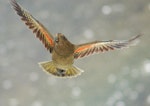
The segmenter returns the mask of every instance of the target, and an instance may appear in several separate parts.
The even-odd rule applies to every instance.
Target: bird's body
[[[74,56],[73,58],[74,48],[75,48],[73,44],[67,40],[63,34],[59,33],[55,36],[57,36],[59,40],[59,43],[55,43],[54,48],[52,52],[52,60],[56,62],[58,64],[64,65],[68,65],[68,63],[73,64]]]
[[[119,49],[131,46],[138,37],[140,37],[140,35],[138,35],[128,40],[124,40],[120,41],[118,40],[100,41],[96,41],[88,43],[77,45],[73,44],[61,33],[57,33],[55,37],[53,37],[51,33],[49,33],[47,29],[37,20],[28,12],[21,7],[15,0],[11,0],[11,3],[14,9],[21,18],[29,28],[30,29],[37,35],[35,36],[41,40],[47,50],[52,54],[52,61],[48,61],[39,63],[43,70],[49,73],[59,77],[73,77],[81,74],[82,70],[73,65],[75,59],[76,59],[88,56],[92,54],[99,53],[112,50]]]
[[[55,42],[58,42],[56,43],[55,43],[51,54],[52,54],[52,61],[50,62],[45,62],[39,63],[40,65],[43,69],[44,70],[46,70],[46,72],[49,72],[54,75],[63,77],[64,76],[71,76],[76,75],[74,76],[81,74],[79,73],[83,72],[82,70],[74,66],[73,67],[74,59],[74,55],[73,57],[75,46],[75,45],[68,41],[66,37],[63,34],[59,33],[55,36],[57,36],[57,38],[55,38]]]

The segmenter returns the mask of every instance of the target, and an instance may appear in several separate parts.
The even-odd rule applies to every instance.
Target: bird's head
[[[62,55],[64,55],[72,53],[74,49],[74,45],[69,41],[67,39],[62,33],[57,33],[54,40],[55,40],[55,47],[54,48],[56,52]]]
[[[55,39],[55,43],[57,44],[61,44],[59,45],[63,44],[68,41],[66,37],[61,33],[57,33]]]

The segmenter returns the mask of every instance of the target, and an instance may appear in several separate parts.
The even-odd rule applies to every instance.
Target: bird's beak
[[[57,33],[54,39],[57,44],[58,41],[58,35]]]

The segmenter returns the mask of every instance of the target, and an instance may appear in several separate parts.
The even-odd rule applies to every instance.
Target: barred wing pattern
[[[102,41],[97,41],[89,43],[78,45],[77,45],[75,50],[74,53],[74,58],[76,59],[91,55],[95,53],[98,53],[112,50],[119,49],[131,46],[135,44],[137,42],[134,42],[137,38],[141,36],[142,35],[138,35],[134,37],[129,40],[124,40],[120,41],[118,40]]]
[[[37,20],[28,12],[21,7],[15,0],[11,0],[11,3],[14,9],[21,18],[29,28],[30,29],[32,29],[33,33],[35,33],[37,38],[39,38],[47,49],[48,50],[51,52],[54,45],[53,37],[43,25]]]

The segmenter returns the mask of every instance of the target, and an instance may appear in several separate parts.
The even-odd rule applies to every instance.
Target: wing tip
[[[140,34],[137,35],[133,37],[129,40],[130,42],[135,40],[144,35],[140,33]]]
[[[10,3],[12,7],[16,12],[18,15],[22,15],[22,12],[21,14],[22,10],[22,7],[18,4],[16,0],[10,0]]]
[[[16,0],[9,0],[10,3],[13,7],[14,8],[18,6],[18,2],[17,4]]]
[[[137,35],[133,37],[129,40],[127,41],[129,42],[131,46],[135,46],[136,45],[140,42],[139,38],[144,35],[140,33],[140,34]]]

